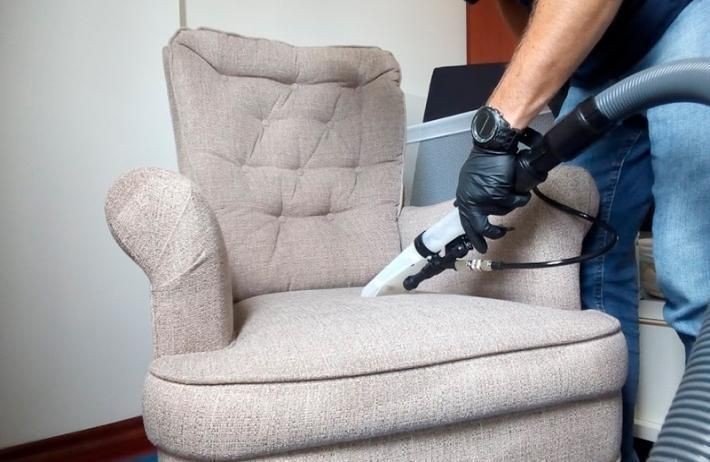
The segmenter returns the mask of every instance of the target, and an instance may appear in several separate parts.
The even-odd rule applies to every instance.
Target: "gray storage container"
[[[472,138],[470,132],[470,124],[475,111],[464,113],[408,127],[407,134],[407,144],[418,143],[417,155],[409,204],[417,206],[430,205],[454,198],[457,186],[459,170],[466,159],[472,147]],[[533,120],[530,126],[534,129],[543,133],[550,129],[554,123],[554,118],[550,110],[546,110]]]

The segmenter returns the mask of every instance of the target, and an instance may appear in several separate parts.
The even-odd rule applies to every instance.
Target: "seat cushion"
[[[359,298],[358,289],[334,289],[261,295],[243,301],[234,306],[241,324],[236,340],[224,350],[162,357],[153,362],[147,379],[144,416],[149,436],[156,445],[178,456],[251,457],[441,426],[616,394],[625,380],[626,360],[625,343],[616,320],[596,311],[568,311],[467,296],[418,293],[377,298]]]

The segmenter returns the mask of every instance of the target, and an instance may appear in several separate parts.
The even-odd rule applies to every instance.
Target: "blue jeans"
[[[634,241],[652,200],[656,201],[653,219],[654,255],[659,285],[667,300],[664,310],[664,318],[678,333],[688,352],[700,328],[703,314],[710,301],[710,156],[710,107],[696,104],[671,104],[649,109],[646,113],[627,120],[571,162],[585,168],[593,175],[600,193],[599,215],[616,229],[620,237],[618,245],[609,253],[581,266],[582,305],[586,308],[601,310],[619,319],[629,350],[629,368],[627,381],[622,391],[623,410],[622,461],[638,461],[633,449],[634,409],[637,395],[639,364],[638,292]],[[710,0],[695,0],[676,19],[654,47],[631,72],[673,60],[691,57],[710,56]],[[571,87],[560,113],[565,114],[584,99],[597,93],[613,82],[596,88]],[[595,229],[585,239],[585,248],[599,248],[608,237],[603,230]]]

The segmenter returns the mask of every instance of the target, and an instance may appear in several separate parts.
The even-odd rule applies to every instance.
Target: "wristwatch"
[[[511,127],[500,112],[495,108],[488,106],[482,106],[474,115],[471,126],[471,131],[475,145],[485,150],[504,153],[512,153],[517,147],[517,142],[521,132]]]

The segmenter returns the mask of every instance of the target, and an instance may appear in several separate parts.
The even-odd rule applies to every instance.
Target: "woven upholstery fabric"
[[[524,350],[578,343],[615,335],[620,331],[618,321],[598,311],[566,311],[459,295],[431,294],[420,293],[363,299],[356,288],[284,292],[253,297],[236,304],[237,317],[244,319],[236,338],[228,348],[212,352],[167,356],[153,362],[150,370],[153,375],[176,383],[205,384],[257,383],[324,379],[389,372]]]
[[[448,271],[422,283],[418,288],[423,291],[466,294],[564,309],[580,309],[579,268],[577,264],[549,269],[521,270],[510,270],[494,272]],[[529,204],[503,217],[492,216],[490,222],[516,228],[500,240],[488,240],[489,249],[484,258],[512,262],[523,262],[553,260],[580,255],[583,239],[590,226],[588,222],[555,209],[533,195]],[[540,185],[540,190],[551,198],[592,215],[596,214],[598,206],[598,192],[591,176],[579,167],[561,166],[552,170],[547,181]],[[409,246],[416,236],[444,216],[452,208],[452,202],[422,207],[404,207],[399,218],[402,246]],[[474,250],[467,258],[480,257]]]
[[[184,353],[212,350],[225,347],[233,339],[233,308],[227,256],[219,226],[211,210],[190,180],[176,173],[153,168],[133,170],[118,179],[108,192],[105,207],[106,218],[111,232],[119,245],[145,272],[151,282],[154,357]]]
[[[600,312],[558,310],[458,295],[422,294],[360,299],[357,289],[336,289],[263,295],[240,302],[236,308],[243,319],[239,335],[230,347],[220,351],[164,357],[154,361],[145,387],[144,416],[148,436],[158,447],[181,457],[252,457],[388,435],[559,405],[618,393],[626,377],[626,344],[616,321]]]
[[[364,284],[400,250],[396,217],[399,209],[405,117],[398,64],[390,53],[376,48],[354,47],[295,47],[284,43],[243,37],[210,30],[180,30],[163,51],[181,171],[198,185],[220,222],[229,256],[235,300],[259,294],[311,288],[345,287]]]
[[[591,462],[611,462],[617,460],[621,411],[619,397],[613,396],[596,400],[579,402],[538,410],[429,429],[321,447],[279,455],[237,460],[273,462],[369,461],[390,462],[431,461],[444,462],[524,462],[537,461],[558,462],[580,461]],[[159,456],[160,462],[186,462],[208,459],[184,458],[160,451]]]

